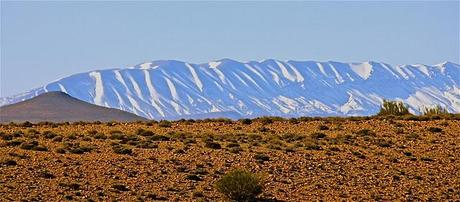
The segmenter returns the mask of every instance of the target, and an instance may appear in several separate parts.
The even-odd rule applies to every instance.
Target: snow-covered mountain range
[[[352,63],[304,61],[281,61],[272,59],[261,61],[240,62],[228,59],[224,59],[202,64],[193,64],[172,60],[153,61],[126,68],[99,70],[69,76],[19,95],[0,99],[0,105],[13,104],[49,91],[62,91],[81,100],[103,106],[125,110],[147,118],[162,119],[219,117],[239,118],[269,115],[286,117],[301,116],[333,116],[370,115],[378,112],[382,99],[399,100],[407,103],[413,113],[419,112],[421,108],[437,105],[445,107],[451,112],[460,112],[460,65],[449,62],[431,66],[421,64],[392,66],[384,63],[374,62]]]

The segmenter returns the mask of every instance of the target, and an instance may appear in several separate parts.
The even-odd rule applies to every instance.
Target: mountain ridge
[[[281,116],[344,116],[369,115],[377,112],[382,99],[401,100],[408,104],[412,112],[416,113],[423,107],[440,105],[452,112],[460,112],[460,65],[450,62],[445,62],[432,66],[420,64],[392,66],[386,63],[371,61],[356,63],[345,63],[333,61],[323,62],[289,60],[285,61],[270,59],[259,61],[240,62],[230,59],[222,59],[206,63],[196,64],[173,60],[160,60],[141,63],[131,67],[89,71],[68,76],[22,94],[6,98],[0,98],[0,105],[9,104],[30,98],[47,91],[57,90],[65,92],[79,99],[102,106],[125,110],[147,118],[164,119],[218,112],[235,112],[244,117],[251,117],[268,115]]]

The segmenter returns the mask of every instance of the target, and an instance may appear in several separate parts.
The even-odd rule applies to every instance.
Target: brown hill
[[[95,105],[76,99],[65,93],[61,92],[48,92],[27,100],[14,104],[0,107],[0,122],[22,122],[26,121],[35,122],[45,121],[60,122],[91,121],[127,121],[148,120],[144,118],[131,113],[116,109],[108,108]]]

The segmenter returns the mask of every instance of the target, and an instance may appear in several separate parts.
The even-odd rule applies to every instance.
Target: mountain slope
[[[129,121],[146,120],[146,119],[133,114],[116,109],[112,109],[91,104],[82,101],[74,98],[62,92],[47,92],[28,100],[6,106],[0,107],[0,122],[20,122],[29,121],[33,122],[48,121],[58,122],[73,121]]]
[[[55,81],[44,86],[16,96],[0,99],[0,104],[9,104],[21,101],[49,91],[63,91],[76,98],[102,106],[110,107],[132,112],[140,116],[157,119],[169,119],[217,113],[223,116],[239,114],[242,118],[266,115],[283,116],[323,116],[368,115],[377,113],[382,99],[401,100],[408,104],[412,112],[417,112],[424,106],[442,105],[452,112],[460,112],[460,65],[448,62],[432,66],[424,65],[409,65],[391,66],[387,64],[375,62],[353,63],[302,61],[284,61],[272,60],[241,62],[227,59],[201,64],[193,64],[171,60],[154,61],[126,68],[101,70],[77,74]]]

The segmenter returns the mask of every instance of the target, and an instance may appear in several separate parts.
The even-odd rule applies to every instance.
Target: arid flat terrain
[[[409,200],[460,201],[460,121],[456,119],[419,120],[382,118],[330,119],[299,119],[281,120],[274,118],[264,118],[256,120],[233,121],[225,120],[119,123],[82,123],[60,124],[45,123],[33,124],[0,124],[0,201],[61,201],[65,200],[86,201],[147,201],[156,200],[179,201],[224,201],[226,196],[217,191],[215,184],[224,174],[235,169],[243,169],[263,177],[264,183],[264,192],[259,196],[260,200],[285,201],[306,201],[322,199],[326,201]]]

